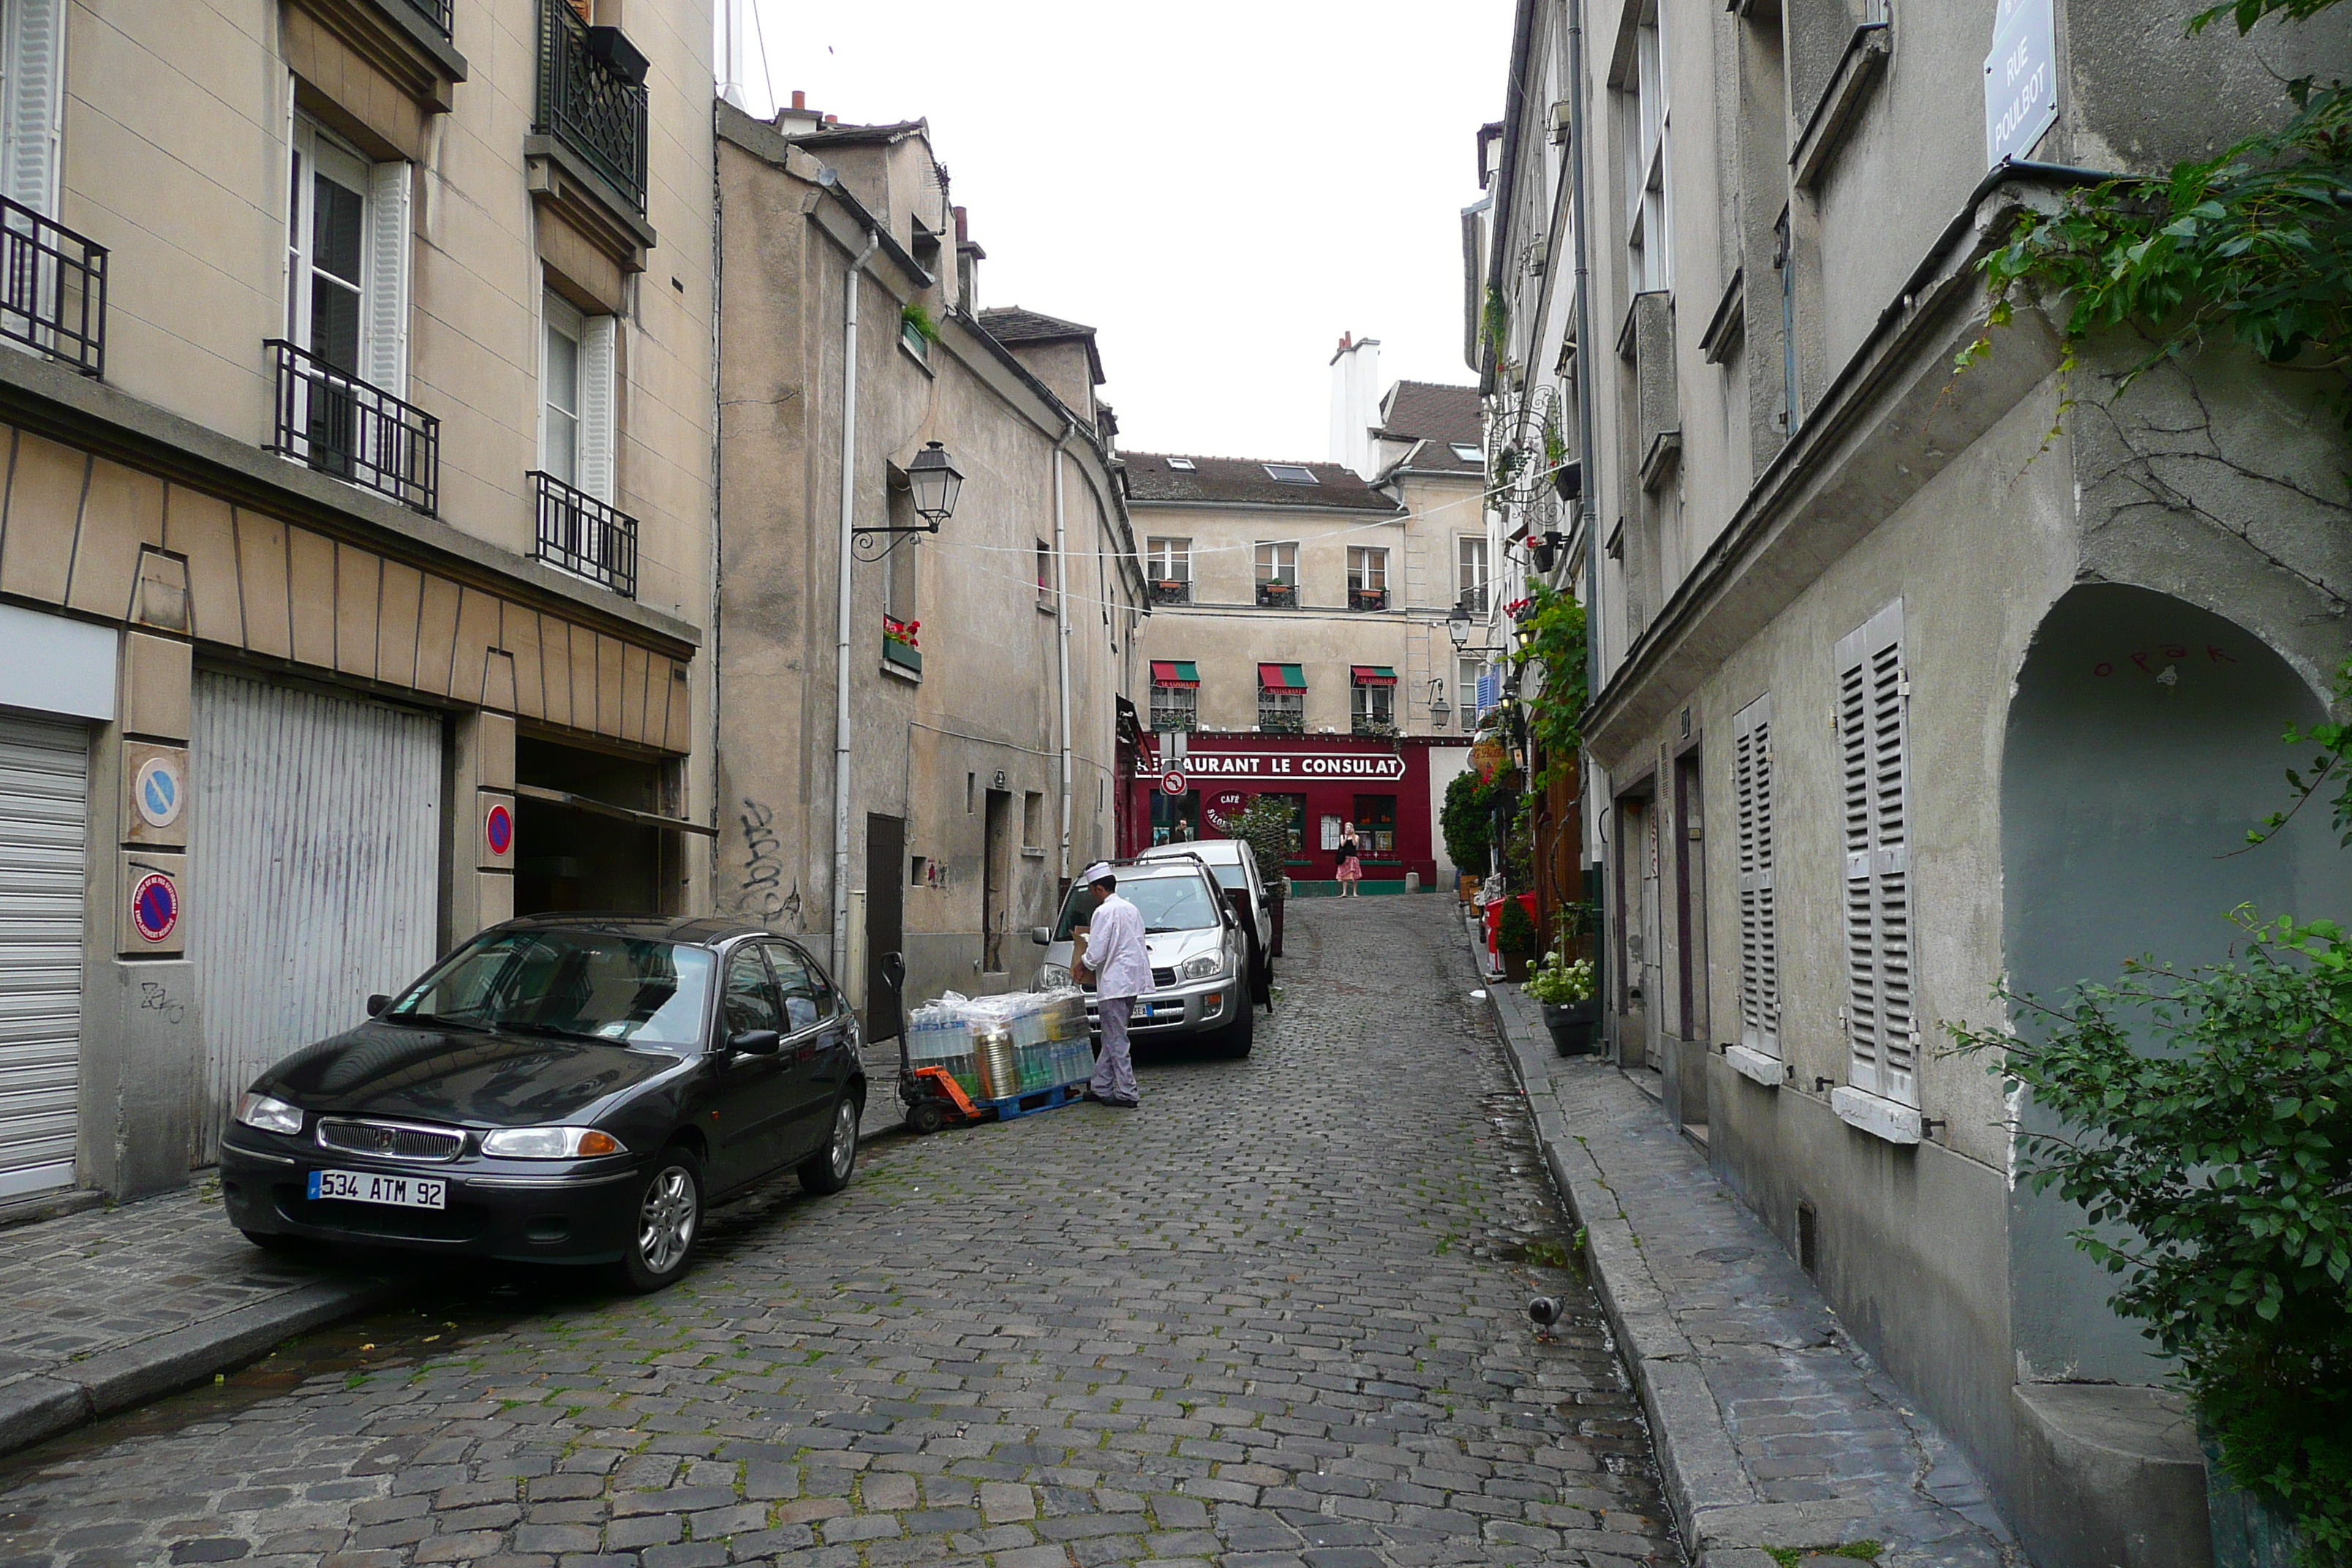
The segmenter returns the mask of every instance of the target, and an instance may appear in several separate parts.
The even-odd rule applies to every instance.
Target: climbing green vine
[[[1584,607],[1570,594],[1531,578],[1528,582],[1529,601],[1521,624],[1534,628],[1533,643],[1511,656],[1526,688],[1525,673],[1531,665],[1540,672],[1541,683],[1528,702],[1529,736],[1544,758],[1543,766],[1531,782],[1530,794],[1540,794],[1555,777],[1573,777],[1581,742],[1580,723],[1588,697],[1587,628]]]

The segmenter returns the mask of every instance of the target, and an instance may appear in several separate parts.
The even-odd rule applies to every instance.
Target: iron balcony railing
[[[265,344],[275,361],[275,407],[273,437],[267,448],[352,484],[374,490],[429,516],[437,510],[439,419],[393,395],[345,373],[289,341],[269,339]]]
[[[405,4],[427,22],[445,39],[453,37],[453,0],[405,0]]]
[[[1351,734],[1358,736],[1393,738],[1401,733],[1398,725],[1391,720],[1355,715],[1351,721]]]
[[[537,491],[537,531],[534,556],[565,571],[604,584],[624,596],[635,598],[637,584],[638,543],[636,520],[543,470],[530,473]]]
[[[1174,605],[1190,604],[1192,597],[1192,584],[1187,580],[1164,579],[1152,582],[1150,585],[1150,598],[1154,605]]]
[[[1261,707],[1258,716],[1257,727],[1260,732],[1281,734],[1303,734],[1305,731],[1304,714],[1294,712],[1284,712]]]
[[[1261,582],[1256,584],[1255,603],[1259,607],[1297,608],[1298,604],[1298,590],[1296,583],[1279,582]]]
[[[1388,595],[1385,588],[1351,588],[1349,592],[1349,606],[1351,611],[1383,611],[1388,608]]]
[[[39,351],[96,378],[103,375],[108,250],[15,200],[0,197],[0,338]]]
[[[646,210],[647,107],[644,58],[614,27],[590,27],[566,0],[540,0],[541,28],[536,132],[561,141],[616,188],[640,215]]]

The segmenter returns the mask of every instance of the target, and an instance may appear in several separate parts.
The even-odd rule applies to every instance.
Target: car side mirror
[[[1050,944],[1051,933],[1048,927],[1042,925],[1031,927],[1030,936],[1033,942],[1042,946]]]
[[[392,1000],[391,996],[385,994],[371,994],[366,999],[365,1005],[367,1016],[372,1018],[381,1016],[388,1007]]]
[[[759,1028],[739,1031],[729,1039],[729,1048],[733,1053],[750,1056],[772,1056],[779,1053],[782,1037],[774,1029]]]

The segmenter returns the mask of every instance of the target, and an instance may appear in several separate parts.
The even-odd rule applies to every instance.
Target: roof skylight
[[[1196,470],[1196,465],[1192,458],[1181,457],[1172,457],[1168,459],[1169,467],[1172,469],[1190,472]]]
[[[1452,445],[1452,449],[1456,458],[1465,462],[1476,463],[1482,460],[1482,453],[1479,447],[1474,445],[1456,443]]]
[[[1270,478],[1280,482],[1312,485],[1320,483],[1312,469],[1302,465],[1268,463],[1262,466]]]

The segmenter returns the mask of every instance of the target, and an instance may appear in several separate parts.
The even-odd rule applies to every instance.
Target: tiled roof
[[[1391,391],[1382,434],[1395,439],[1421,438],[1477,446],[1482,437],[1478,392],[1475,386],[1399,381]]]
[[[1134,503],[1188,502],[1268,508],[1293,507],[1335,508],[1402,515],[1402,509],[1344,465],[1320,462],[1291,463],[1273,459],[1275,466],[1305,468],[1316,476],[1316,484],[1278,480],[1267,473],[1268,460],[1196,456],[1184,458],[1195,466],[1190,472],[1171,468],[1170,455],[1128,451],[1119,454],[1126,467],[1129,496]]]
[[[1465,458],[1455,451],[1454,442],[1425,438],[1415,443],[1412,448],[1387,469],[1382,478],[1401,472],[1456,475],[1474,479],[1482,478],[1486,469],[1482,455]],[[1475,443],[1465,443],[1466,449],[1477,451]]]
[[[802,146],[814,148],[893,142],[910,135],[928,135],[929,127],[926,120],[868,125],[814,122],[787,115],[779,115],[776,123],[778,130]]]

